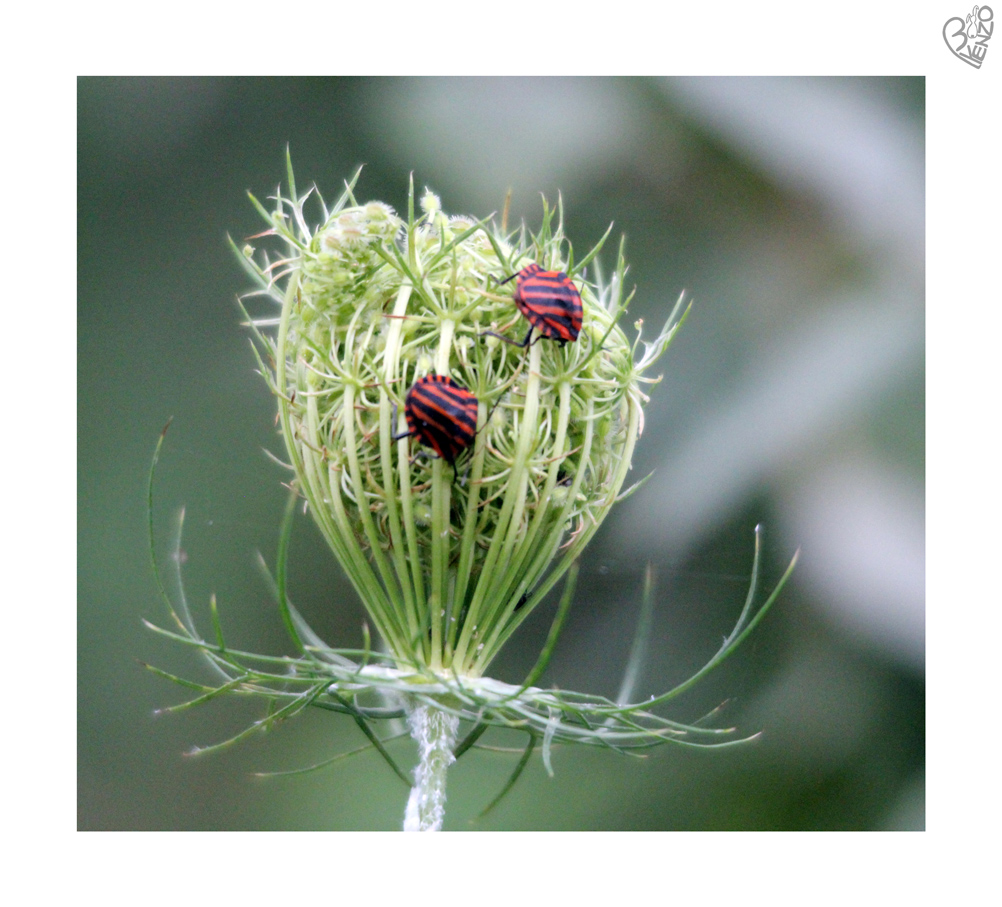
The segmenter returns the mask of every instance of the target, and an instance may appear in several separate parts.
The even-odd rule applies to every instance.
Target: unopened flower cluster
[[[383,202],[357,203],[350,190],[314,230],[307,226],[302,203],[279,202],[270,232],[286,239],[288,255],[254,266],[282,308],[276,337],[261,329],[270,365],[268,378],[280,402],[280,426],[300,493],[399,665],[479,677],[505,640],[572,563],[621,492],[642,422],[641,372],[667,345],[667,331],[635,361],[638,343],[631,345],[615,321],[625,308],[622,261],[607,284],[591,279],[566,240],[554,210],[546,210],[539,234],[503,235],[494,224],[443,214],[439,199],[428,191],[406,221]],[[419,378],[431,374],[447,376],[475,396],[479,407],[475,439],[452,466],[407,433],[405,394]],[[567,274],[580,294],[584,325],[573,343],[538,336],[527,346],[517,346],[529,326],[513,301],[512,276],[531,263]]]

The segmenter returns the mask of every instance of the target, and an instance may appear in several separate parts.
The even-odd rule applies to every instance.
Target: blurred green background
[[[305,766],[365,743],[356,725],[340,716],[313,713],[214,756],[186,759],[184,751],[225,738],[258,716],[257,704],[226,699],[181,714],[153,716],[185,693],[142,669],[140,661],[205,680],[193,654],[145,630],[140,618],[167,625],[151,574],[146,536],[146,480],[158,432],[173,415],[159,471],[155,515],[158,553],[166,560],[176,512],[185,507],[184,586],[209,634],[208,597],[215,592],[230,644],[274,654],[291,651],[274,604],[255,567],[255,551],[273,562],[286,476],[262,451],[279,451],[272,399],[258,376],[235,300],[249,284],[226,244],[264,229],[245,192],[265,198],[283,178],[288,143],[300,186],[316,182],[326,199],[364,162],[357,197],[404,206],[409,174],[441,195],[446,212],[486,216],[513,190],[513,218],[538,227],[541,195],[564,198],[567,231],[578,250],[588,248],[614,220],[638,289],[628,321],[643,317],[650,336],[683,289],[696,300],[691,316],[661,363],[633,473],[654,477],[613,512],[586,557],[574,608],[544,683],[614,696],[625,665],[647,562],[658,570],[657,607],[637,698],[669,688],[700,666],[718,647],[744,602],[756,523],[765,526],[766,581],[774,581],[799,546],[802,561],[777,606],[740,652],[672,708],[672,717],[693,720],[726,699],[725,721],[764,735],[751,745],[714,752],[663,746],[642,760],[582,749],[558,749],[550,779],[536,755],[513,793],[485,818],[475,819],[510,774],[518,756],[472,751],[451,770],[446,829],[924,829],[924,79],[321,78],[241,79],[84,78],[78,81],[78,645],[78,824],[80,829],[398,829],[408,790],[372,752],[294,778],[259,781],[249,773]],[[363,610],[309,521],[299,520],[293,542],[290,592],[319,632],[334,646],[360,643]],[[535,660],[556,604],[543,604],[495,664],[495,677],[517,683]],[[394,755],[410,765],[409,744],[399,743]]]

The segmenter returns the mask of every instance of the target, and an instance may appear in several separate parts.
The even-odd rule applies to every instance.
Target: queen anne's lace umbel
[[[496,801],[510,788],[538,746],[548,772],[554,743],[600,746],[623,752],[671,742],[693,746],[730,746],[734,729],[682,724],[654,713],[654,708],[687,690],[731,653],[762,619],[794,566],[756,609],[758,543],[746,605],[719,651],[693,677],[657,697],[630,703],[646,639],[642,617],[618,699],[538,687],[572,600],[577,558],[622,492],[643,418],[645,372],[665,350],[686,312],[681,297],[655,340],[629,342],[618,324],[628,305],[622,243],[611,278],[602,280],[595,257],[606,239],[580,258],[563,235],[561,210],[545,207],[540,231],[509,234],[492,222],[444,215],[438,197],[426,191],[416,215],[412,185],[405,219],[381,202],[357,203],[353,179],[332,209],[318,199],[320,222],[311,228],[303,206],[316,190],[298,197],[290,163],[288,197],[277,194],[273,211],[253,200],[270,227],[257,237],[281,240],[279,254],[247,245],[237,253],[260,289],[244,297],[261,371],[278,401],[278,423],[293,476],[272,583],[296,656],[259,655],[227,647],[213,598],[214,639],[203,639],[183,596],[175,607],[161,582],[152,532],[153,478],[163,435],[150,474],[151,550],[156,578],[177,630],[154,629],[201,651],[213,669],[216,685],[204,685],[150,669],[200,693],[181,709],[227,693],[264,697],[268,715],[232,738],[199,751],[215,750],[312,707],[349,714],[399,777],[408,780],[374,726],[405,717],[419,753],[404,828],[431,830],[443,827],[446,770],[492,728],[509,728],[527,736],[526,749]],[[382,640],[375,646],[365,625],[362,649],[332,648],[314,632],[292,603],[285,582],[293,515],[302,499],[361,600]],[[491,678],[484,670],[528,614],[565,574],[564,588],[551,631],[535,666],[517,687]],[[520,348],[527,327],[509,277],[537,263],[573,302],[572,330],[547,332]],[[653,572],[648,569],[642,614],[653,608]],[[540,286],[520,303],[547,305]],[[423,414],[440,420],[433,431],[415,421]],[[578,331],[575,291],[580,293],[581,325]]]
[[[625,309],[623,257],[608,283],[590,279],[585,266],[599,248],[577,262],[554,210],[546,210],[539,234],[511,236],[470,217],[447,217],[437,197],[426,191],[421,214],[405,223],[383,202],[356,203],[351,188],[315,229],[307,227],[301,200],[279,200],[272,232],[287,241],[288,255],[257,268],[269,292],[282,306],[277,335],[262,333],[288,455],[311,514],[353,583],[397,663],[479,677],[505,640],[572,563],[621,492],[642,425],[642,373],[667,344],[677,320],[635,361],[636,351],[616,322]],[[403,437],[409,428],[402,421],[408,389],[429,375],[445,376],[477,399],[477,433],[453,466]],[[570,343],[539,336],[525,349],[500,341],[499,336],[523,336],[526,324],[504,280],[531,264],[566,273],[581,296],[582,328]]]

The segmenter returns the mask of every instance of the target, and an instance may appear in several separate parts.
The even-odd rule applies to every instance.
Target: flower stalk
[[[408,714],[408,723],[412,738],[418,744],[419,760],[415,772],[415,780],[405,810],[404,831],[441,831],[445,813],[446,776],[448,767],[456,760],[453,751],[457,741],[459,722],[459,717],[423,703],[412,708]]]

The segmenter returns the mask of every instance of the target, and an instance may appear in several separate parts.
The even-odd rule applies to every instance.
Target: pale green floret
[[[429,218],[441,212],[441,201],[438,195],[431,190],[426,188],[424,193],[420,201],[420,206],[422,210]]]

